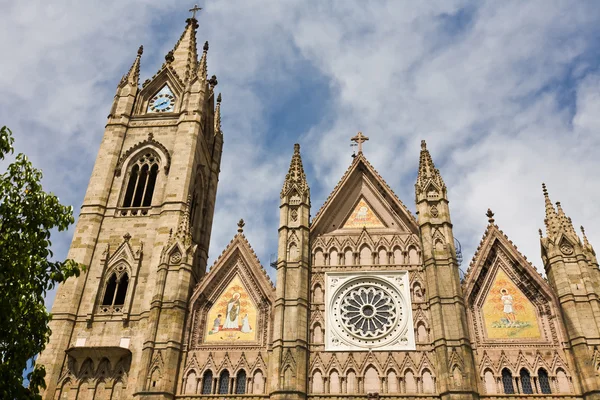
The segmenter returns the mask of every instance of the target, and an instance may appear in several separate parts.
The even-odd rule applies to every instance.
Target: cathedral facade
[[[37,362],[46,367],[45,399],[192,399],[210,397],[222,399],[340,399],[344,398],[493,399],[523,398],[600,399],[600,274],[595,253],[584,233],[581,239],[559,203],[553,205],[544,186],[546,233],[540,232],[542,260],[547,278],[542,277],[499,228],[488,210],[489,224],[465,276],[459,274],[447,188],[423,141],[415,188],[416,218],[370,164],[360,147],[366,137],[357,134],[359,150],[348,169],[319,210],[311,217],[311,193],[303,168],[299,144],[294,147],[288,174],[282,173],[276,280],[272,283],[244,235],[242,220],[234,237],[209,269],[207,261],[224,138],[221,129],[221,96],[216,94],[217,78],[207,74],[208,43],[197,54],[195,18],[189,18],[182,35],[155,76],[139,85],[141,47],[131,68],[119,83],[68,256],[88,267],[85,272],[60,286],[53,306],[52,337]]]

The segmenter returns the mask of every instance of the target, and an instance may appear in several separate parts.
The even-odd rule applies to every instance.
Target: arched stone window
[[[369,366],[365,372],[364,377],[364,389],[365,393],[370,393],[381,392],[380,388],[379,375],[377,371],[373,366]]]
[[[529,372],[526,368],[522,368],[520,372],[520,377],[522,390],[523,394],[533,394],[533,389],[531,381],[531,377]]]
[[[560,393],[569,393],[571,392],[569,380],[564,370],[559,368],[556,372],[556,377],[557,381],[558,389]]]
[[[402,252],[402,251],[399,247],[395,247],[393,252],[394,256],[394,264],[403,264],[404,262],[404,258]]]
[[[317,284],[316,286],[315,284],[313,295],[313,302],[316,303],[323,303],[323,291],[321,287],[321,285]]]
[[[230,375],[228,371],[226,370],[225,370],[221,372],[219,379],[218,394],[228,394],[229,392]]]
[[[202,394],[208,395],[213,393],[212,392],[213,376],[212,371],[208,370],[204,374],[202,381]]]
[[[123,207],[147,207],[151,206],[152,198],[159,169],[159,158],[153,151],[147,151],[137,158],[130,168],[128,184],[127,185],[125,195],[123,199]]]
[[[195,394],[197,389],[197,379],[196,374],[193,370],[188,373],[188,374],[186,378],[186,384],[184,392],[186,394]]]
[[[388,264],[387,255],[387,250],[383,247],[379,249],[378,259],[379,257],[378,263],[381,264]]]
[[[245,394],[246,392],[246,373],[244,370],[240,370],[237,374],[236,379],[235,394]]]
[[[396,372],[392,370],[390,370],[387,375],[387,388],[388,388],[387,392],[390,393],[397,393],[399,392],[398,387],[398,380]]]
[[[341,393],[340,386],[340,381],[339,374],[337,371],[333,370],[330,374],[329,382],[329,393],[333,394],[337,394]]]
[[[323,252],[321,249],[317,249],[315,252],[314,260],[315,264],[315,266],[323,266],[325,263]]]
[[[263,394],[264,392],[264,379],[262,371],[258,370],[254,373],[254,374],[252,382],[253,394]]]
[[[158,367],[157,367],[153,369],[151,373],[150,383],[150,387],[152,388],[156,388],[158,385],[160,381],[160,371]]]
[[[323,393],[323,379],[322,374],[319,370],[315,370],[313,374],[312,381],[312,393]]]
[[[346,390],[348,394],[356,394],[357,392],[356,377],[355,371],[351,370],[347,372],[346,377]]]
[[[335,248],[330,250],[329,264],[332,266],[337,266],[339,261],[339,257],[337,249],[336,250]]]
[[[434,393],[435,391],[435,386],[432,374],[429,370],[425,369],[422,373],[422,379],[423,393]]]
[[[487,369],[484,373],[484,382],[485,386],[486,394],[495,394],[497,393],[495,380],[494,375],[491,370]]]
[[[502,381],[504,392],[504,394],[513,394],[515,393],[513,380],[512,372],[506,368],[505,367],[502,371]]]
[[[424,323],[420,321],[417,325],[417,342],[422,343],[427,343],[429,342],[427,330]]]
[[[291,243],[289,247],[289,261],[297,261],[299,256],[298,248],[296,244],[295,243]]]
[[[408,264],[414,265],[415,264],[419,264],[419,258],[418,253],[415,247],[411,247],[408,252]]]
[[[352,250],[349,248],[348,247],[345,251],[344,256],[344,265],[350,266],[348,265],[354,265],[353,254]]]
[[[360,251],[360,264],[363,265],[371,265],[372,263],[372,254],[371,249],[367,246],[363,246]]]
[[[116,271],[111,273],[109,279],[107,280],[104,294],[102,302],[102,305],[113,306],[123,306],[125,301],[129,281],[129,277],[126,271],[118,275]]]
[[[406,393],[416,393],[417,391],[417,387],[415,379],[414,374],[411,370],[407,370],[405,373],[404,377],[405,383],[405,389]]]
[[[313,343],[318,344],[324,343],[323,342],[323,331],[321,325],[317,322],[313,327]]]
[[[551,394],[552,392],[549,378],[548,373],[545,369],[541,368],[538,371],[538,377],[540,389],[542,394]]]

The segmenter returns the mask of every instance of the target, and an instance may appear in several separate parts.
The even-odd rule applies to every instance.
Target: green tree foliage
[[[49,261],[52,257],[50,235],[52,228],[64,232],[74,221],[72,207],[62,205],[54,194],[44,192],[41,183],[42,173],[32,165],[25,155],[19,153],[0,178],[0,399],[40,399],[39,390],[45,387],[44,380],[45,372],[43,367],[37,366],[28,374],[29,388],[23,387],[23,373],[29,360],[41,352],[48,341],[51,332],[48,326],[51,316],[47,311],[44,302],[46,293],[68,277],[79,274],[81,265],[71,260],[61,261]],[[0,161],[14,152],[12,132],[3,126],[0,130]]]

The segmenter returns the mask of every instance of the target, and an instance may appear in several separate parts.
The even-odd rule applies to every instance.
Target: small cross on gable
[[[351,138],[351,141],[356,142],[358,145],[358,153],[362,153],[362,143],[369,140],[370,139],[366,136],[364,136],[362,132],[358,132],[357,135]]]

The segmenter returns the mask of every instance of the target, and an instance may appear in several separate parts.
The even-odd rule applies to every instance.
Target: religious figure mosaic
[[[206,343],[221,342],[250,341],[256,340],[256,329],[258,317],[257,309],[243,284],[237,275],[230,283],[211,308],[208,313],[205,340]]]
[[[369,204],[362,198],[358,203],[350,216],[343,226],[343,228],[381,228],[386,227],[372,210]]]
[[[531,302],[517,287],[501,268],[499,269],[485,300],[482,309],[487,337],[491,339],[533,339],[540,338],[541,334],[539,326],[535,307]]]

